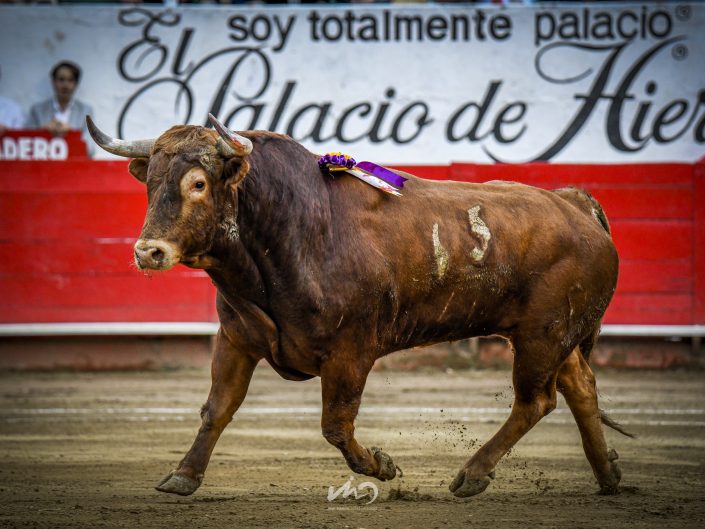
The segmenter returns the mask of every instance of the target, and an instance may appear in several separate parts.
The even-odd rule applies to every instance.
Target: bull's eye
[[[197,181],[194,185],[195,189],[199,190],[203,190],[205,187],[205,182],[201,181]]]

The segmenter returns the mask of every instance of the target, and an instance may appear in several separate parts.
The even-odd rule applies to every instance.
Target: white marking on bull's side
[[[480,209],[480,205],[476,205],[468,210],[469,222],[471,227],[471,231],[481,239],[481,246],[473,248],[471,255],[476,262],[480,262],[484,257],[491,238],[491,234],[488,227],[479,215]]]
[[[439,236],[439,227],[438,223],[434,223],[432,231],[432,238],[434,250],[434,255],[436,263],[436,275],[438,279],[441,279],[445,274],[448,264],[449,256],[447,251],[441,244]]]

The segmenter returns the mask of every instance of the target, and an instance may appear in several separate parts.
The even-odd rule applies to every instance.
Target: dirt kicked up
[[[246,403],[218,442],[202,486],[191,498],[157,493],[152,487],[176,464],[191,444],[200,421],[197,411],[207,395],[210,375],[205,371],[130,373],[0,374],[0,527],[60,528],[65,527],[312,528],[581,527],[705,527],[705,375],[701,372],[598,372],[602,406],[639,437],[632,440],[608,430],[608,444],[618,450],[623,474],[621,495],[605,497],[596,495],[597,486],[581,448],[579,434],[565,403],[538,424],[496,468],[496,478],[484,494],[465,500],[454,499],[447,486],[463,462],[501,426],[513,398],[509,371],[407,373],[376,371],[370,376],[357,423],[357,438],[367,446],[381,446],[403,470],[403,478],[384,483],[358,475],[351,482],[365,498],[333,496],[352,477],[341,455],[320,434],[320,385],[317,379],[299,383],[282,381],[267,367],[257,369]],[[378,498],[368,505],[373,489],[366,481],[378,487]]]

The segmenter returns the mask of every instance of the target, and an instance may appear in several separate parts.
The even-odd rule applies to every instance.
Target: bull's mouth
[[[144,272],[155,271],[165,271],[169,270],[175,266],[178,262],[171,264],[161,264],[157,265],[149,263],[142,262],[139,258],[135,257],[134,261],[136,266],[139,270]]]

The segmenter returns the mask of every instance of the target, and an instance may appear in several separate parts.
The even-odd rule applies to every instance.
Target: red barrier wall
[[[132,265],[132,247],[141,228],[146,206],[145,187],[128,174],[126,161],[107,162],[82,161],[78,162],[3,162],[0,166],[0,293],[0,322],[215,321],[214,290],[205,273],[180,266],[169,272],[146,277]]]
[[[140,230],[146,205],[145,188],[128,174],[126,161],[19,162],[1,161],[0,166],[0,323],[55,322],[215,321],[214,289],[204,273],[180,266],[169,272],[146,277],[132,266],[132,245]],[[520,165],[491,165],[457,164],[440,167],[406,167],[402,169],[427,178],[471,181],[514,180],[546,188],[574,185],[588,189],[602,204],[610,220],[621,261],[617,293],[607,312],[605,323],[636,324],[705,324],[705,163],[695,164],[575,165],[532,164]]]

